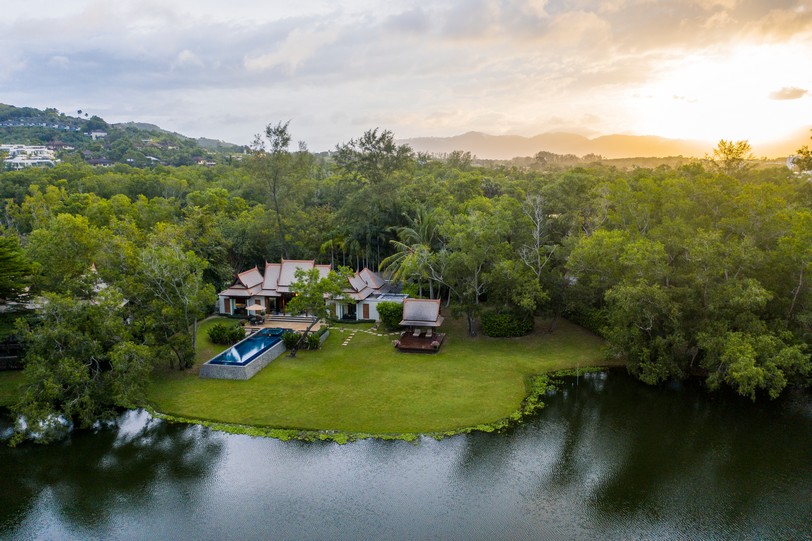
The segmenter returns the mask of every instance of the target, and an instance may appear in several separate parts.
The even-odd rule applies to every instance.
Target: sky
[[[335,1],[217,0],[2,0],[0,27],[0,102],[18,106],[52,107],[71,115],[80,109],[111,122],[144,121],[194,137],[209,137],[245,145],[268,124],[290,120],[291,135],[315,151],[331,149],[376,127],[392,130],[397,138],[456,135],[470,131],[531,136],[548,132],[571,132],[591,137],[618,133],[711,141],[746,139],[756,144],[799,135],[812,125],[812,0],[688,0],[680,2],[645,0],[461,0],[407,1],[339,0]]]

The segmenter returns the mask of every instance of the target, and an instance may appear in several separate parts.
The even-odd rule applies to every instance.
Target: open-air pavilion
[[[445,339],[445,334],[436,332],[445,319],[440,313],[440,299],[411,299],[403,300],[403,318],[399,325],[407,327],[395,344],[398,350],[408,352],[437,352]]]

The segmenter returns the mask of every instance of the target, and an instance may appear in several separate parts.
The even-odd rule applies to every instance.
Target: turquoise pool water
[[[211,359],[207,364],[236,365],[245,365],[262,353],[276,344],[281,340],[281,336],[284,332],[284,329],[278,328],[264,328]]]

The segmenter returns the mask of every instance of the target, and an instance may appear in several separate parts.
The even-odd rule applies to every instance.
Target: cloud
[[[296,28],[289,34],[276,50],[267,53],[256,55],[247,55],[244,60],[244,66],[249,71],[264,71],[279,66],[284,66],[291,72],[295,71],[301,64],[315,55],[321,48],[334,42],[339,37],[339,31],[335,28],[307,29]]]
[[[773,100],[794,100],[799,99],[803,97],[809,93],[807,90],[795,87],[784,87],[779,90],[770,93],[769,98]]]
[[[10,9],[0,21],[4,49],[0,59],[0,77],[5,101],[14,98],[17,104],[89,109],[121,115],[114,121],[147,119],[168,128],[245,142],[267,122],[292,118],[297,137],[305,138],[313,149],[332,147],[336,142],[360,135],[358,128],[378,125],[394,130],[397,135],[445,135],[472,129],[491,132],[530,129],[554,115],[567,119],[566,128],[622,130],[629,129],[631,114],[642,100],[632,100],[633,94],[650,95],[647,86],[668,78],[675,64],[704,54],[724,56],[745,41],[755,46],[794,40],[797,50],[812,50],[812,10],[799,10],[795,0],[691,0],[679,3],[650,0],[436,0],[432,2],[397,0],[383,4],[370,0],[318,0],[274,6],[260,0],[241,0],[224,12],[219,0],[70,0],[47,10]],[[794,79],[772,78],[775,88],[788,83],[798,87],[771,92],[771,85],[757,90],[766,105],[788,108],[766,99],[801,99],[812,82],[801,69]],[[711,83],[696,88],[679,85],[656,92],[678,106],[704,96]],[[804,54],[786,53],[803,65]],[[588,121],[584,115],[598,113],[601,119]],[[634,105],[617,109],[623,99]],[[714,80],[711,71],[702,80]]]
[[[203,61],[194,53],[188,49],[185,49],[178,54],[173,65],[173,67],[191,66],[196,67],[203,67],[204,65]]]
[[[70,64],[70,60],[68,57],[61,55],[55,55],[48,61],[48,65],[54,67],[64,69],[68,68]]]

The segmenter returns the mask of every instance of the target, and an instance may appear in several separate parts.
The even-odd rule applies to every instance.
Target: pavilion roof
[[[400,323],[401,326],[438,327],[443,323],[444,318],[440,313],[440,299],[414,299],[408,298],[403,300],[403,319]]]

